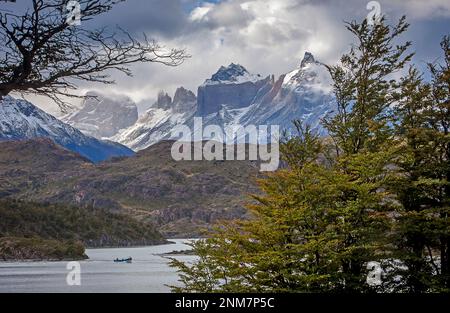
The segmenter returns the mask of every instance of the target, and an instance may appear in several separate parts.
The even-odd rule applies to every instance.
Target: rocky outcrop
[[[273,83],[270,90],[266,92],[262,92],[260,98],[257,97],[247,112],[241,116],[240,123],[245,125],[249,124],[260,125],[280,125],[281,129],[292,130],[293,127],[292,120],[297,119],[302,121],[309,126],[320,135],[325,135],[326,133],[320,122],[324,117],[333,113],[335,109],[336,105],[334,97],[332,93],[329,75],[326,69],[321,63],[316,61],[311,53],[306,52],[305,55],[298,68],[280,77],[277,81]]]
[[[168,110],[171,108],[172,104],[172,99],[168,94],[163,91],[160,91],[158,94],[157,100],[153,106],[153,108],[161,109],[164,110]]]
[[[182,113],[195,111],[197,107],[197,98],[193,92],[182,87],[181,87],[176,90],[171,106],[174,112],[177,113]]]
[[[305,68],[308,64],[312,64],[316,63],[316,61],[313,55],[309,52],[305,52],[304,57],[301,62],[300,66],[301,68]]]
[[[228,109],[228,110],[244,108],[249,106],[252,102],[260,89],[269,82],[269,78],[255,82],[246,82],[234,84],[230,84],[204,85],[198,88],[198,109],[197,116],[204,116],[218,112],[224,108]]]

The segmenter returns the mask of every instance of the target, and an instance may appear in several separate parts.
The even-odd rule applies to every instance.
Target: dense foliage
[[[264,196],[254,196],[258,204],[250,206],[254,219],[219,225],[209,239],[196,242],[192,245],[199,258],[194,264],[185,264],[174,259],[171,264],[179,270],[181,287],[173,287],[174,291],[202,292],[450,292],[449,261],[450,222],[448,218],[449,208],[450,141],[449,133],[449,37],[443,38],[444,64],[429,64],[433,79],[431,83],[424,82],[417,69],[407,67],[413,55],[408,53],[411,43],[399,43],[399,36],[409,28],[404,17],[397,25],[390,27],[383,18],[380,24],[370,26],[365,22],[348,24],[347,28],[358,39],[349,52],[344,55],[338,65],[327,67],[331,75],[338,107],[337,112],[322,121],[330,136],[325,139],[316,137],[306,125],[296,121],[298,135],[286,137],[281,146],[283,158],[286,166],[259,182]],[[407,72],[402,79],[393,79],[395,74]]]

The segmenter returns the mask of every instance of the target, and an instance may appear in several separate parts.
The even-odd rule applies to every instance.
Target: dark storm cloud
[[[188,7],[192,6],[193,0],[127,0],[116,5],[110,12],[96,17],[92,20],[85,23],[87,27],[91,27],[98,28],[107,26],[112,28],[119,26],[134,34],[145,32],[151,36],[156,35],[166,37],[173,37],[178,35],[185,29],[188,22]],[[24,12],[31,7],[32,0],[17,0],[15,3],[0,1],[0,9],[16,14]]]
[[[183,2],[179,0],[128,0],[123,3],[118,4],[113,10],[102,16],[97,17],[93,22],[96,26],[114,26],[119,25],[131,33],[135,34],[144,32],[151,36],[156,35],[166,37],[174,37],[180,34],[186,26],[188,22],[187,18],[188,16],[183,5]]]

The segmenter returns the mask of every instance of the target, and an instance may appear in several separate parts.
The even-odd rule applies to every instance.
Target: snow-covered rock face
[[[238,125],[242,126],[255,125],[279,125],[281,129],[291,130],[293,126],[292,121],[296,119],[302,120],[320,134],[326,134],[320,123],[321,119],[334,111],[335,101],[332,94],[331,83],[327,70],[323,65],[315,60],[313,55],[307,52],[301,62],[299,67],[275,80],[274,75],[264,78],[260,75],[253,75],[240,65],[232,64],[227,67],[221,67],[219,71],[198,88],[198,96],[196,100],[193,93],[182,88],[178,89],[173,100],[167,94],[161,93],[157,101],[135,125],[123,131],[112,139],[137,150],[143,149],[157,142],[171,137],[171,131],[180,125],[186,125],[193,129],[193,117],[202,117],[204,126],[215,124],[224,127]]]
[[[147,112],[142,116],[138,120],[134,125],[121,131],[116,135],[109,139],[123,144],[136,151],[144,149],[162,140],[169,139],[171,132],[177,125],[181,125],[192,119],[197,109],[197,99],[194,93],[181,87],[176,90],[173,100],[167,93],[160,92],[157,100]]]
[[[67,124],[46,113],[27,101],[15,99],[7,95],[0,103],[0,140],[23,140],[43,137],[51,139],[56,143],[68,149],[78,153],[94,162],[99,162],[117,156],[128,156],[133,155],[133,151],[119,144],[99,140],[85,135],[78,130]]]
[[[137,107],[133,101],[127,97],[122,97],[118,96],[110,97],[94,92],[89,92],[86,99],[83,104],[82,109],[63,118],[64,121],[80,130],[85,134],[91,136],[101,139],[111,137],[115,135],[122,129],[128,128],[136,123],[138,116],[138,112]]]
[[[264,92],[260,99],[256,99],[247,112],[239,121],[244,124],[252,124],[259,125],[263,124],[272,125],[280,125],[281,128],[289,130],[293,128],[292,121],[298,119],[309,125],[319,134],[324,135],[325,131],[321,125],[321,119],[334,111],[336,104],[332,93],[331,82],[329,75],[325,67],[320,63],[315,61],[313,55],[307,52],[299,67],[291,72],[281,76],[279,80],[273,83],[270,91]]]
[[[259,75],[250,74],[245,68],[240,65],[231,64],[229,67],[221,67],[217,73],[213,75],[211,79],[206,80],[204,84],[198,88],[198,115],[203,116],[218,112],[224,107],[231,109],[238,109],[248,107],[252,102],[260,89],[269,82],[269,78],[264,79]]]
[[[158,95],[157,100],[153,106],[153,108],[161,109],[163,110],[167,110],[171,108],[172,100],[172,99],[168,94],[163,91],[161,91]]]
[[[277,81],[273,76],[255,81],[251,79],[246,82],[241,81],[232,85],[228,84],[204,85],[199,88],[199,95],[198,99],[199,109],[197,116],[205,117],[208,123],[224,126],[236,124],[245,126],[250,125],[279,125],[281,129],[292,129],[292,120],[299,119],[310,125],[318,134],[326,134],[320,123],[324,116],[331,113],[335,107],[335,102],[332,93],[330,77],[326,69],[321,63],[316,61],[311,53],[306,53],[298,68],[282,76]],[[247,76],[258,77],[262,76],[246,74]]]
[[[257,82],[263,78],[259,75],[250,74],[242,65],[232,63],[227,67],[222,66],[216,73],[212,75],[211,79],[206,80],[204,84],[205,85],[230,84],[236,84],[248,82]]]
[[[176,90],[172,104],[172,108],[174,112],[179,113],[192,112],[196,110],[197,106],[197,98],[193,92],[185,89],[186,88],[181,87]]]

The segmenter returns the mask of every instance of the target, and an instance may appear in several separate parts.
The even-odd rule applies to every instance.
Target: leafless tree
[[[176,66],[180,64],[188,57],[184,50],[178,49],[166,49],[144,35],[142,39],[138,40],[122,29],[118,28],[112,31],[105,28],[92,30],[85,27],[86,22],[111,10],[116,4],[126,0],[78,0],[81,25],[73,25],[72,20],[68,19],[68,0],[30,0],[30,7],[22,14],[0,11],[0,99],[12,92],[46,95],[55,101],[64,110],[68,105],[63,97],[82,97],[73,92],[79,82],[84,81],[108,84],[113,84],[114,80],[110,76],[112,70],[117,70],[127,75],[133,76],[129,66],[134,63],[143,62],[156,62],[171,66]]]

